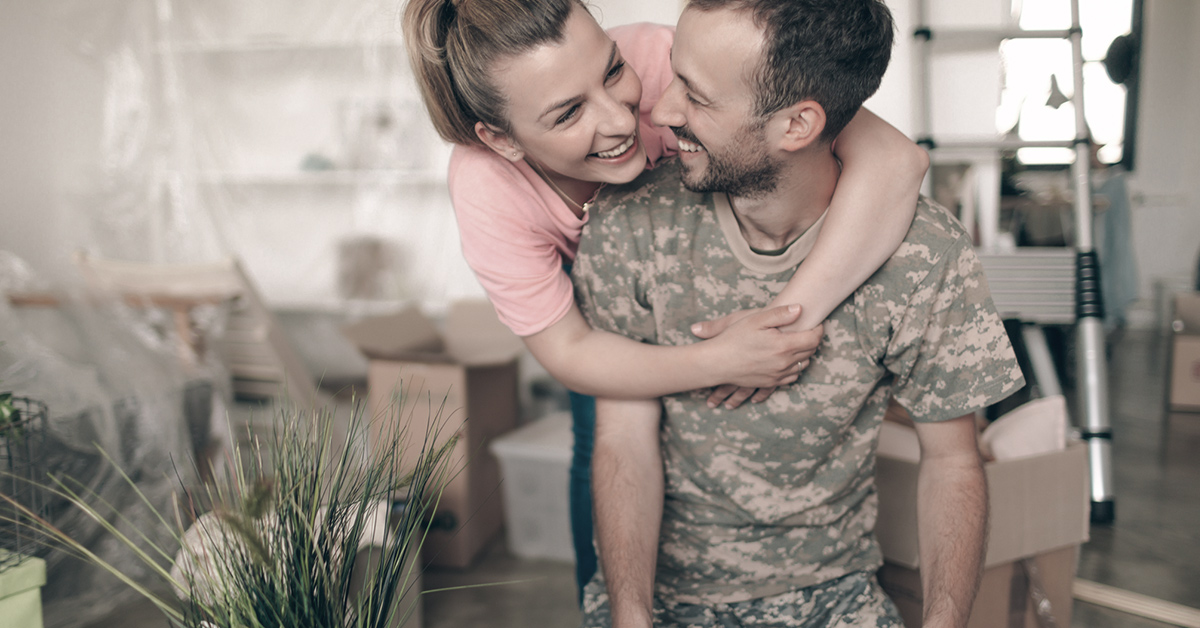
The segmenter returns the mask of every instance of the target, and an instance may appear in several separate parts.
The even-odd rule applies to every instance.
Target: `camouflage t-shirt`
[[[962,416],[1005,397],[1024,382],[968,236],[947,210],[921,199],[910,233],[890,260],[827,318],[820,348],[798,382],[778,389],[764,404],[745,404],[734,410],[707,408],[705,390],[665,397],[661,444],[665,475],[665,496],[656,576],[658,593],[683,603],[712,604],[749,600],[822,583],[855,571],[877,569],[882,558],[872,533],[877,511],[874,478],[876,441],[888,398],[894,397],[919,421],[940,421]],[[782,289],[814,242],[819,224],[780,253],[758,254],[745,243],[725,195],[694,194],[681,187],[677,162],[671,160],[626,186],[608,187],[583,235],[573,273],[578,302],[592,326],[652,344],[681,345],[696,342],[689,325],[744,309],[763,307]]]

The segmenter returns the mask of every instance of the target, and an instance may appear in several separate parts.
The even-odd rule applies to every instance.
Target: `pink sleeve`
[[[562,267],[563,262],[573,260],[583,222],[526,166],[513,164],[488,150],[476,147],[455,147],[448,172],[450,192],[458,223],[464,256],[492,301],[501,321],[520,337],[535,334],[558,322],[574,304],[573,285]],[[674,28],[644,23],[617,27],[609,31],[625,59],[642,80],[643,96],[640,105],[641,133],[650,164],[677,152],[677,141],[669,129],[650,124],[651,110],[674,76],[669,65]]]
[[[455,147],[449,171],[450,194],[458,223],[464,257],[489,296],[501,321],[519,336],[527,336],[542,331],[562,318],[574,303],[573,287],[562,267],[564,259],[573,259],[578,240],[578,227],[574,231],[574,241],[567,235],[571,230],[569,225],[555,225],[554,207],[547,207],[547,200],[516,166],[485,149]]]
[[[612,28],[607,31],[618,46],[624,59],[635,71],[641,80],[643,90],[640,105],[641,135],[646,146],[648,159],[651,166],[660,159],[677,153],[677,140],[669,128],[656,126],[651,123],[651,111],[674,77],[670,64],[670,55],[674,34],[674,27],[648,23],[635,23]]]

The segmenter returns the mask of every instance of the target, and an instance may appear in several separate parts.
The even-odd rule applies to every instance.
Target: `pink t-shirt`
[[[459,227],[464,256],[489,296],[500,319],[517,335],[528,336],[544,330],[565,316],[573,302],[573,288],[569,277],[562,270],[563,263],[574,259],[583,225],[588,217],[578,218],[568,206],[524,161],[513,163],[483,146],[455,146],[449,168],[449,188]],[[649,165],[677,150],[676,139],[669,129],[650,124],[650,112],[672,79],[669,60],[674,30],[670,27],[644,23],[616,27],[608,31],[628,64],[641,78],[643,90],[640,106],[640,137],[645,146]]]

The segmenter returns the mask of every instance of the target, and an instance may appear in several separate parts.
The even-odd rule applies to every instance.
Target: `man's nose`
[[[681,106],[683,93],[681,82],[676,78],[671,81],[651,112],[651,119],[654,124],[659,126],[674,127],[686,126],[686,120],[683,115]]]

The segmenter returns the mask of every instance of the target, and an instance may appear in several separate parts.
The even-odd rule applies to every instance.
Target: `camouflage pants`
[[[675,603],[656,597],[654,608],[654,627],[688,628],[904,628],[897,609],[881,588],[873,573],[856,572],[833,581],[775,596],[728,604],[702,605]],[[607,595],[602,580],[597,576],[585,587],[582,628],[608,628],[611,624]]]

